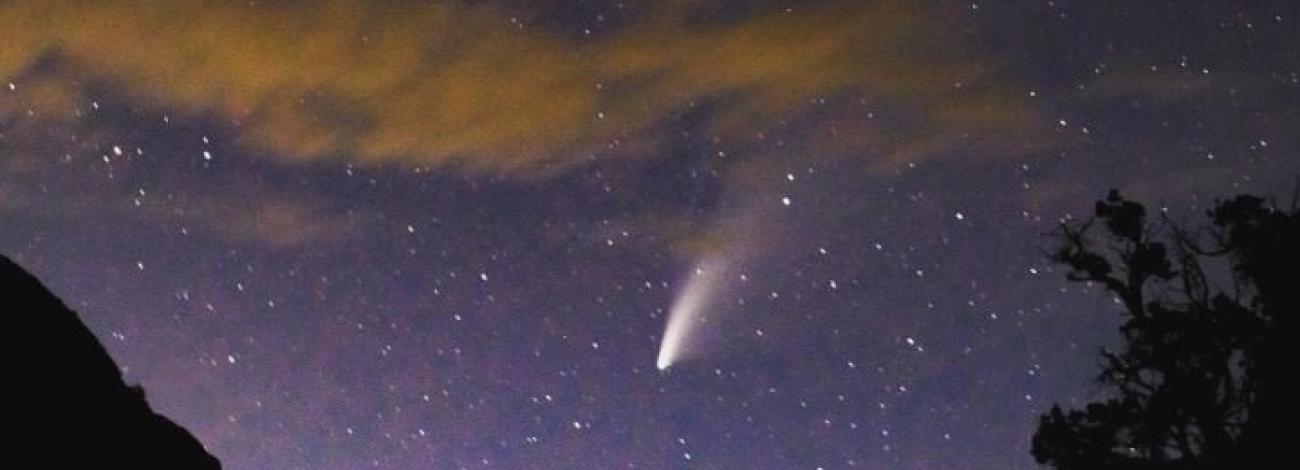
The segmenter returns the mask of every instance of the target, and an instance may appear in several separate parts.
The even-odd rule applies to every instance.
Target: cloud
[[[253,242],[275,248],[297,247],[343,241],[357,236],[360,230],[355,221],[327,208],[298,199],[281,196],[257,197],[255,204],[239,206],[229,204],[223,201],[204,201],[192,216],[193,220],[201,224],[200,230],[215,232],[224,238],[246,242]]]
[[[345,160],[358,163],[450,167],[476,172],[525,175],[563,170],[601,156],[647,153],[682,113],[704,112],[704,130],[721,138],[748,139],[802,116],[819,115],[819,123],[837,128],[837,138],[816,142],[814,148],[848,154],[872,154],[872,165],[886,169],[958,148],[1004,152],[1025,148],[1040,129],[1036,112],[1025,100],[1006,91],[1007,81],[996,65],[971,58],[957,25],[940,23],[911,1],[833,3],[759,12],[731,20],[693,20],[691,8],[672,3],[644,5],[634,20],[598,39],[577,39],[510,15],[502,5],[406,4],[352,0],[296,2],[17,0],[0,4],[0,26],[8,40],[0,55],[0,75],[21,85],[21,101],[8,111],[65,120],[86,106],[85,90],[102,86],[146,109],[198,117],[212,117],[230,124],[250,150],[292,160]],[[898,115],[873,123],[862,118],[870,107],[895,110]]]
[[[160,228],[168,233],[274,248],[289,248],[309,245],[347,242],[365,233],[352,213],[332,204],[317,193],[266,181],[242,168],[208,171],[200,177],[150,178],[151,171],[179,177],[163,168],[167,154],[148,152],[137,154],[127,146],[122,155],[114,155],[112,165],[106,161],[117,136],[92,126],[73,139],[60,138],[62,127],[40,128],[27,120],[8,127],[17,131],[10,135],[0,134],[0,223],[21,220],[32,222],[49,221],[63,227],[81,227],[93,220],[125,221],[124,226]]]
[[[165,227],[171,232],[277,249],[343,242],[358,237],[363,230],[355,221],[336,211],[300,198],[263,189],[252,193],[222,197],[193,197],[184,204],[173,207],[145,200],[139,207],[128,201],[108,203],[86,199],[70,201],[61,195],[72,194],[71,190],[53,194],[31,191],[19,192],[23,185],[0,186],[0,220],[15,216],[20,220],[52,219],[62,224],[82,223],[94,217],[104,217],[157,227]],[[10,179],[14,175],[0,175]]]

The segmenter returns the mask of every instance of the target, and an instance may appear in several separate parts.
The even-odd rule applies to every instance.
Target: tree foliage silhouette
[[[1282,453],[1281,427],[1291,423],[1282,406],[1295,390],[1283,377],[1286,359],[1295,355],[1294,318],[1300,291],[1300,220],[1295,201],[1285,210],[1259,197],[1244,195],[1219,203],[1208,213],[1211,223],[1191,231],[1162,216],[1152,221],[1144,207],[1113,192],[1097,204],[1094,219],[1060,225],[1059,244],[1051,259],[1069,268],[1067,279],[1101,286],[1123,304],[1125,317],[1120,330],[1125,345],[1118,351],[1102,350],[1098,382],[1108,393],[1103,401],[1088,404],[1084,409],[1065,412],[1058,405],[1042,416],[1031,446],[1036,461],[1062,469],[1182,469],[1227,468],[1271,461]]]

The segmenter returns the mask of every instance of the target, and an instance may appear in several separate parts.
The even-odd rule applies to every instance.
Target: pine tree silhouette
[[[1264,468],[1281,464],[1282,427],[1290,423],[1281,403],[1295,391],[1283,375],[1287,357],[1295,357],[1294,318],[1300,291],[1300,215],[1293,200],[1290,209],[1279,209],[1262,198],[1246,195],[1218,203],[1209,213],[1211,223],[1193,231],[1162,217],[1152,222],[1143,206],[1112,192],[1096,205],[1095,217],[1085,222],[1062,224],[1057,233],[1060,243],[1051,260],[1069,267],[1068,280],[1098,284],[1124,304],[1125,318],[1120,329],[1125,345],[1118,351],[1102,351],[1098,381],[1107,392],[1106,399],[1066,413],[1058,405],[1042,416],[1031,446],[1036,461],[1062,469],[1165,469]]]

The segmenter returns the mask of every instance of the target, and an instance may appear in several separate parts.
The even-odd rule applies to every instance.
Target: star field
[[[227,468],[972,468],[1035,468],[1028,446],[1039,415],[1055,403],[1080,405],[1097,396],[1095,352],[1117,340],[1118,307],[1098,289],[1071,283],[1043,255],[1058,222],[1089,215],[1093,201],[1115,187],[1178,220],[1194,220],[1216,199],[1246,192],[1285,198],[1296,187],[1300,157],[1300,10],[1294,2],[777,2],[473,2],[452,4],[337,2],[199,2],[183,7],[131,0],[78,9],[72,2],[13,2],[0,6],[0,27],[17,38],[0,55],[0,247],[78,311],[154,407],[194,433]],[[687,353],[662,372],[655,365],[669,313],[701,266],[717,268]]]

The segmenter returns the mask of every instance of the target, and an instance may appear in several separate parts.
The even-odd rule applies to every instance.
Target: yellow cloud
[[[888,152],[903,152],[915,160],[951,147],[955,141],[988,139],[990,134],[1034,128],[1033,111],[1021,102],[981,88],[992,65],[976,63],[937,44],[957,38],[921,23],[922,12],[912,2],[888,1],[770,11],[727,23],[690,22],[680,6],[653,7],[637,22],[598,41],[580,41],[510,19],[499,7],[440,4],[404,6],[358,0],[250,4],[246,2],[133,0],[90,2],[74,0],[16,0],[0,4],[0,28],[10,42],[0,49],[0,76],[36,82],[57,79],[60,84],[30,106],[53,116],[65,115],[78,84],[105,84],[142,104],[175,113],[218,117],[234,126],[250,148],[286,158],[305,160],[345,158],[367,163],[447,166],[517,175],[566,168],[612,148],[645,148],[665,122],[695,106],[708,106],[710,131],[725,136],[745,137],[779,124],[784,117],[814,109],[822,98],[877,100],[916,114],[917,125],[891,135]],[[881,144],[879,132],[849,132],[837,146],[852,149]]]
[[[276,247],[287,247],[343,241],[355,235],[359,229],[353,221],[333,211],[306,203],[302,199],[262,197],[254,204],[241,207],[215,203],[195,208],[193,216],[198,221],[207,225],[200,228],[234,240],[255,242]]]

